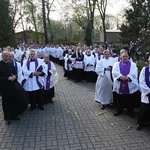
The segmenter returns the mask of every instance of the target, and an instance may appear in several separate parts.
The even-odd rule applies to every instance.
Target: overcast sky
[[[108,3],[106,13],[109,14],[113,15],[117,17],[119,14],[123,13],[123,9],[127,8],[128,5],[127,0],[108,0]],[[62,20],[60,19],[64,18],[64,14],[63,9],[66,8],[62,5],[61,1],[64,1],[62,0],[56,0],[54,1],[55,9],[54,7],[55,11],[53,12],[51,12],[51,19],[58,20]],[[22,31],[22,28],[18,27],[16,30],[16,32]],[[71,0],[66,0],[66,2],[68,2]],[[38,0],[34,0],[36,1]]]
[[[115,16],[119,14],[123,13],[123,9],[127,8],[128,6],[128,4],[126,0],[108,0],[108,4],[106,12],[107,14],[111,14]],[[51,15],[52,19],[59,20],[62,18],[63,14],[61,7],[63,7],[62,5],[60,6],[56,0],[55,2],[56,10],[55,12],[51,12]],[[61,3],[61,0],[57,0]]]

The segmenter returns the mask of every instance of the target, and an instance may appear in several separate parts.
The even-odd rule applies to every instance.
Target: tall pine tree
[[[1,13],[0,18],[0,47],[4,47],[10,45],[10,46],[14,46],[15,44],[15,36],[13,28],[13,23],[11,18],[9,14],[9,0],[1,0],[0,5],[0,15]]]
[[[122,42],[128,44],[132,41],[132,43],[136,44],[138,46],[142,46],[144,50],[150,48],[149,40],[150,38],[150,0],[133,0],[135,1],[130,1],[130,8],[125,10],[125,14],[126,22],[123,23],[120,29],[122,31],[121,34],[121,38]]]

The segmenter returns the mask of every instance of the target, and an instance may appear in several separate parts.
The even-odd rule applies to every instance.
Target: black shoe
[[[38,106],[39,109],[43,111],[44,109],[44,107],[40,106]]]
[[[94,101],[96,102],[100,104],[100,102],[98,101]]]
[[[11,120],[20,120],[20,118],[19,118],[15,116],[16,117],[11,118]]]
[[[104,110],[105,109],[105,105],[101,105],[101,109]]]
[[[140,128],[144,127],[141,125],[137,125],[136,127],[136,131],[137,129],[138,131],[142,129]]]
[[[119,116],[122,112],[117,112],[113,115],[115,116]]]
[[[5,120],[7,125],[10,125],[11,124],[11,120],[7,119],[9,120]]]
[[[112,104],[107,104],[107,107],[111,109],[114,109],[116,107]]]

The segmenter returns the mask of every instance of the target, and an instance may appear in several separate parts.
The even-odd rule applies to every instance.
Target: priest
[[[139,82],[142,94],[141,95],[141,106],[139,112],[138,120],[137,121],[137,125],[136,129],[139,130],[142,128],[147,121],[150,121],[150,56],[148,60],[149,61],[149,65],[148,66],[143,68],[141,71],[139,78]]]
[[[106,106],[107,105],[111,104],[113,100],[112,89],[113,82],[112,77],[112,73],[111,75],[112,68],[114,64],[114,59],[110,57],[110,55],[109,50],[104,50],[103,54],[104,58],[105,59],[102,59],[97,63],[95,71],[98,75],[98,77],[95,88],[95,101],[101,103],[101,109],[104,109]]]
[[[129,56],[127,52],[124,52],[121,56],[121,61],[115,63],[112,72],[113,78],[114,80],[113,91],[117,93],[117,112],[113,115],[116,116],[117,116],[121,114],[124,108],[127,108],[128,112],[128,115],[133,118],[134,116],[134,109],[135,105],[139,99],[136,99],[139,94],[139,87],[137,78],[138,76],[138,71],[135,63],[130,61],[129,60]]]
[[[28,103],[28,99],[29,101],[28,95],[22,87],[17,81],[17,75],[14,67],[12,63],[9,62],[9,52],[7,51],[3,51],[2,54],[2,59],[0,62],[0,93],[2,97],[2,105],[4,116],[4,120],[7,122],[5,123],[9,125],[11,124],[11,120],[20,120],[20,118],[18,118],[18,115],[22,113],[26,110]]]
[[[83,79],[84,65],[84,61],[83,63],[84,57],[83,53],[82,55],[81,47],[77,47],[75,50],[75,53],[70,57],[75,59],[74,60],[74,61],[72,65],[73,71],[73,75],[76,82],[81,82]]]
[[[72,50],[70,49],[69,49],[67,54],[66,52],[66,55],[64,57],[64,71],[65,69],[64,77],[67,77],[69,79],[67,80],[73,79],[73,72],[72,74],[73,70],[73,67],[72,69],[73,60],[75,59],[71,58],[72,56]]]
[[[23,87],[27,92],[29,96],[29,102],[31,105],[30,109],[31,111],[35,109],[37,104],[40,110],[44,110],[43,106],[44,102],[43,95],[44,80],[44,76],[47,75],[47,65],[41,59],[37,58],[36,57],[35,51],[34,49],[30,49],[30,52],[28,60],[26,60],[23,62],[22,71],[23,69],[24,80],[22,82]]]
[[[9,62],[10,62],[14,65],[17,76],[17,80],[21,85],[22,79],[22,71],[21,64],[14,59],[14,54],[12,52],[8,52],[10,53],[9,56]]]
[[[89,49],[88,48],[86,55],[84,57],[84,63],[85,67],[84,68],[84,72],[85,78],[87,82],[94,82],[94,81],[96,77],[95,76],[95,71],[96,57],[95,59],[94,55],[91,54],[91,50]]]
[[[58,75],[56,69],[56,68],[53,62],[49,60],[49,56],[50,55],[46,54],[44,56],[44,61],[47,66],[47,74],[44,79],[45,79],[44,82],[44,100],[45,104],[49,102],[49,103],[53,103],[52,97],[53,99],[54,95],[54,87],[58,80]]]

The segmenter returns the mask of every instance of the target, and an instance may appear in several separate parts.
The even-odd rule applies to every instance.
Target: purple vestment
[[[124,76],[127,76],[129,73],[130,72],[131,62],[129,61],[125,63],[122,62],[124,61],[120,61],[119,64],[120,69],[120,73]],[[122,81],[120,82],[120,86],[119,93],[122,94],[129,94],[130,93],[128,84],[128,80],[124,81]]]

